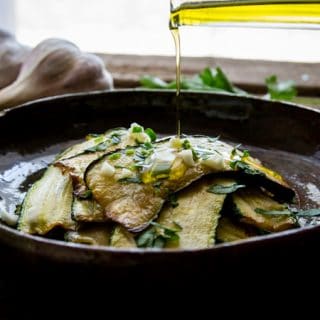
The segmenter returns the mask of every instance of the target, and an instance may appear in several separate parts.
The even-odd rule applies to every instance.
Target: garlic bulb
[[[31,49],[18,43],[14,37],[14,36],[0,29],[0,89],[5,87],[12,83],[17,77],[19,73],[22,63],[26,56],[30,51]]]
[[[0,110],[24,103],[25,102],[43,97],[58,95],[62,94],[95,90],[111,89],[113,86],[113,81],[111,75],[105,68],[103,61],[97,55],[82,52],[79,48],[69,41],[58,39],[47,39],[36,46],[28,55],[23,63],[19,74],[16,80],[10,85],[0,91]]]

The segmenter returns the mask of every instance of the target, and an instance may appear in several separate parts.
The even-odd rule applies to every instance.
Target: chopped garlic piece
[[[180,155],[186,165],[190,167],[194,166],[195,164],[193,157],[193,154],[191,149],[186,149],[188,150],[183,150],[178,153],[179,157]]]
[[[114,175],[115,171],[115,168],[106,161],[105,161],[102,166],[101,169],[101,173],[106,176],[110,176],[110,177]]]
[[[212,156],[205,160],[203,160],[201,161],[202,165],[203,165],[215,170],[223,170],[227,168],[228,167],[224,159],[220,156]]]
[[[158,150],[154,153],[152,158],[153,162],[153,163],[160,162],[171,162],[171,163],[175,160],[176,156],[176,155],[172,149],[162,149]]]
[[[129,144],[134,144],[134,142],[142,143],[146,143],[151,142],[151,139],[148,134],[145,133],[143,127],[136,123],[132,123],[129,129],[129,140],[131,143]],[[138,132],[134,132],[135,129],[141,130]]]

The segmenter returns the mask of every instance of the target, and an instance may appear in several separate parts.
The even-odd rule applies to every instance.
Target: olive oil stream
[[[174,39],[176,54],[176,131],[177,137],[180,137],[181,133],[181,129],[180,110],[180,106],[181,102],[180,98],[181,82],[181,52],[180,41],[179,28],[175,28],[170,30]]]
[[[224,0],[220,1],[186,1],[176,7],[171,5],[170,21],[169,26],[175,42],[176,58],[176,131],[178,138],[181,133],[180,106],[181,106],[180,92],[181,88],[181,53],[179,27],[184,26],[205,26],[234,25],[264,27],[302,28],[313,29],[320,29],[320,0],[309,1],[281,0],[274,0],[270,1],[260,0]]]

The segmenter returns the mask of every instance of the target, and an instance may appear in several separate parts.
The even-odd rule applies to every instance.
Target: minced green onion
[[[125,153],[126,153],[127,156],[130,156],[134,155],[135,151],[135,149],[127,149]]]
[[[143,127],[139,126],[134,126],[132,129],[132,133],[141,133],[143,131]]]
[[[154,129],[148,128],[146,130],[145,128],[145,132],[150,138],[152,143],[153,142],[157,139],[156,133],[152,130]]]
[[[108,159],[112,161],[114,161],[120,159],[121,155],[121,153],[120,153],[116,152],[118,153],[114,153],[108,156]]]

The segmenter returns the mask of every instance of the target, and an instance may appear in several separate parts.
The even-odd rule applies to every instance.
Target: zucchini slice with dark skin
[[[249,238],[258,235],[258,232],[254,229],[256,228],[250,228],[250,226],[246,226],[245,224],[242,224],[227,216],[222,216],[219,221],[218,226],[216,232],[216,240],[221,243],[237,241]]]
[[[125,147],[136,142],[129,141],[129,134],[128,130],[122,130],[117,130],[111,131],[107,134],[103,136],[103,140],[99,139],[100,143],[92,146],[89,149],[88,144],[84,145],[88,148],[84,149],[84,146],[78,147],[77,150],[78,154],[67,158],[65,158],[66,155],[69,156],[72,152],[68,152],[64,157],[56,161],[54,165],[61,168],[61,169],[69,174],[72,178],[74,187],[75,195],[79,196],[86,191],[86,187],[83,180],[85,171],[89,164],[99,158],[103,155]]]
[[[87,224],[82,226],[76,231],[69,231],[65,233],[65,240],[68,242],[78,243],[92,245],[108,246],[110,242],[111,230],[110,226],[106,224]]]
[[[129,148],[119,151],[115,154],[108,154],[93,162],[88,168],[85,174],[85,181],[88,187],[92,192],[94,198],[102,207],[106,216],[112,220],[122,225],[131,232],[138,232],[146,228],[160,211],[168,195],[182,189],[203,176],[211,173],[231,171],[242,171],[244,175],[257,174],[264,177],[264,179],[276,184],[282,189],[288,190],[292,197],[294,193],[279,175],[271,173],[272,171],[262,166],[259,161],[247,156],[243,156],[239,150],[236,155],[233,147],[221,141],[207,137],[186,137],[182,139],[173,138],[149,145],[141,145],[133,149]],[[252,169],[252,163],[257,165]],[[248,161],[244,167],[244,161]]]
[[[235,212],[239,217],[241,222],[251,225],[261,230],[269,232],[276,232],[285,230],[296,227],[296,219],[292,215],[288,215],[286,206],[276,201],[260,190],[249,188],[251,189],[243,189],[238,191],[232,195],[232,199]],[[265,212],[272,211],[283,212],[285,213],[275,215],[258,213],[257,210],[262,210]]]
[[[110,144],[110,139],[114,135],[120,136],[124,135],[128,131],[124,128],[115,128],[110,130],[109,130],[103,134],[94,135],[90,135],[90,134],[86,137],[86,141],[71,146],[59,154],[56,158],[56,162],[71,158],[81,154],[94,152],[103,149]],[[116,142],[116,140],[113,141]]]
[[[102,207],[107,218],[111,217],[113,212],[118,206],[120,210],[128,210],[128,213],[124,212],[118,221],[125,221],[128,215],[127,223],[122,224],[130,231],[134,229],[138,231],[153,219],[153,211],[159,211],[163,203],[163,198],[157,194],[159,191],[154,189],[152,185],[140,183],[138,176],[138,168],[134,166],[135,162],[134,157],[141,149],[130,147],[104,156],[89,166],[85,174],[86,184],[92,192],[94,198]],[[114,213],[114,221],[118,222],[116,218],[117,213]],[[113,207],[108,211],[108,203]],[[144,211],[148,215],[144,217]],[[107,210],[110,214],[106,214]]]
[[[95,200],[91,199],[79,199],[75,196],[74,199],[72,206],[72,219],[73,219],[78,222],[102,222],[106,220],[106,218],[103,211],[101,207]]]
[[[118,225],[114,229],[111,236],[110,242],[110,246],[118,248],[136,248],[137,246],[133,235],[124,228],[123,227]]]
[[[73,199],[71,178],[67,174],[63,174],[61,170],[51,165],[46,171],[41,179],[36,182],[29,190],[26,195],[22,205],[21,214],[18,223],[18,228],[19,230],[27,233],[44,235],[54,228],[58,226],[68,230],[73,230],[76,226],[75,222],[71,219],[71,208]]]
[[[135,123],[133,123],[129,129],[117,128],[119,129],[110,130],[104,135],[101,141],[101,137],[93,139],[95,140],[99,139],[100,143],[94,145],[89,148],[87,144],[79,146],[76,149],[78,153],[70,157],[71,151],[67,152],[64,156],[59,158],[54,165],[69,173],[73,181],[74,193],[76,196],[81,198],[82,194],[87,192],[87,188],[84,182],[84,173],[87,168],[92,162],[106,154],[112,153],[114,151],[123,149],[129,146],[136,146],[140,143],[151,143],[151,138],[145,132],[143,127]],[[138,129],[139,133],[134,131]]]
[[[173,207],[170,203],[166,204],[159,216],[157,223],[170,229],[174,229],[176,224],[182,228],[178,233],[179,239],[175,241],[167,240],[165,246],[167,248],[196,249],[212,247],[215,243],[215,235],[220,215],[226,196],[225,194],[219,194],[209,193],[208,189],[212,184],[227,185],[234,183],[234,181],[230,181],[226,179],[210,178],[202,178],[201,180],[194,183],[190,186],[177,194],[177,206]]]
[[[72,230],[76,228],[76,224],[72,219],[72,213],[80,221],[102,221],[107,220],[105,215],[102,216],[99,206],[94,200],[85,202],[73,201],[73,193],[81,197],[87,190],[83,180],[83,175],[87,167],[90,163],[104,154],[129,145],[135,145],[138,143],[149,143],[151,139],[141,126],[133,123],[128,130],[124,129],[112,129],[105,134],[90,139],[84,142],[71,147],[59,155],[55,162],[47,171],[42,179],[33,185],[27,194],[25,198],[18,227],[20,230],[28,233],[45,234],[57,226],[59,226],[67,230]],[[70,201],[74,203],[71,209]],[[133,132],[138,128],[138,133]]]

